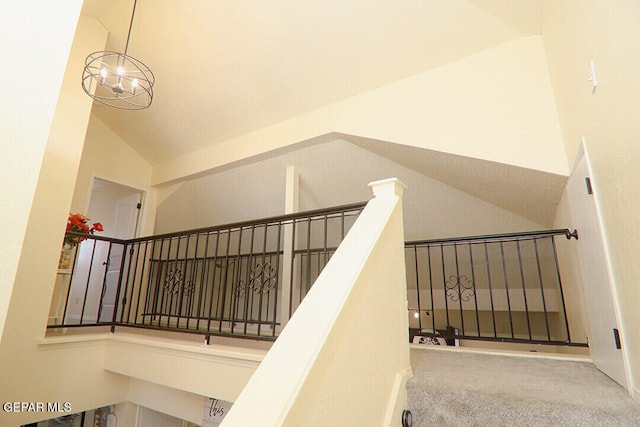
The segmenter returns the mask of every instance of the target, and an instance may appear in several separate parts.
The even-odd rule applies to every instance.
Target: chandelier
[[[143,63],[127,54],[128,47],[134,18],[137,0],[134,0],[133,8],[124,53],[112,51],[100,51],[89,54],[86,59],[82,79],[82,86],[84,91],[97,102],[119,109],[130,110],[136,110],[148,108],[152,103],[155,78],[151,70]]]

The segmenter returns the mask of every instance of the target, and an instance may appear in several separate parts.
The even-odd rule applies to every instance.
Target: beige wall
[[[19,105],[23,103],[33,112],[22,111],[11,125],[12,130],[30,128],[32,133],[21,134],[26,151],[20,153],[19,145],[15,148],[20,155],[35,163],[23,165],[18,158],[15,163],[38,178],[34,192],[27,182],[24,189],[32,205],[23,207],[19,197],[11,207],[28,220],[14,281],[2,284],[3,288],[13,286],[0,348],[1,401],[70,402],[75,411],[121,400],[120,391],[127,380],[99,369],[104,357],[104,347],[98,343],[64,346],[41,346],[55,280],[58,259],[91,107],[91,99],[84,94],[77,80],[66,79],[62,88],[54,84],[57,75],[61,79],[69,58],[67,73],[77,75],[87,51],[103,48],[107,33],[97,21],[81,17],[72,47],[71,42],[82,2],[57,3],[41,2],[36,8],[31,2],[25,2],[24,10],[9,17],[19,24],[21,39],[12,41],[22,43],[23,52],[13,54],[15,61],[25,55],[26,64],[15,63],[15,71],[24,74],[36,69],[40,74],[31,77],[23,75],[11,79],[18,83],[25,82],[34,86],[11,97]],[[26,413],[14,414],[0,411],[0,425],[15,425],[52,416],[46,413]],[[30,151],[39,146],[44,147],[43,158]],[[52,86],[46,88],[38,87],[43,80]],[[46,78],[42,78],[43,69],[52,73]],[[11,196],[12,192],[3,190],[3,198]],[[57,109],[51,121],[51,113],[57,101]],[[30,34],[22,35],[23,29]]]
[[[0,228],[3,237],[0,242],[0,335],[2,339],[5,320],[31,210],[41,164],[50,130],[75,27],[82,2],[74,0],[62,6],[49,2],[44,2],[36,8],[29,2],[3,2],[0,6],[0,36],[3,42],[0,48],[0,53],[6,62],[0,69],[0,80],[8,83],[3,90],[4,102],[0,103],[0,157],[2,164],[0,168],[0,210],[2,217]],[[35,66],[34,58],[47,67]]]
[[[640,396],[640,309],[640,288],[638,284],[640,276],[640,222],[637,215],[640,210],[640,193],[637,186],[640,176],[637,162],[640,157],[640,101],[640,54],[640,25],[640,3],[635,0],[622,0],[614,2],[599,0],[569,1],[544,0],[543,5],[543,37],[558,108],[558,113],[565,142],[565,155],[570,165],[574,163],[581,137],[586,139],[593,169],[592,178],[596,200],[601,209],[606,243],[610,257],[615,290],[615,298],[618,303],[622,338],[635,396]],[[593,94],[588,79],[592,59],[595,64],[599,85]]]
[[[436,150],[509,164],[564,175],[568,173],[547,65],[541,38],[537,36],[523,38],[480,52],[431,70],[312,112],[202,150],[154,167],[153,182],[157,184],[179,179],[297,143],[336,132]]]
[[[93,179],[98,178],[133,188],[141,190],[145,193],[143,202],[142,221],[141,226],[138,231],[139,235],[152,235],[155,213],[155,189],[151,188],[151,165],[101,121],[96,115],[92,114],[89,121],[84,148],[80,164],[70,211],[86,213],[89,201]]]

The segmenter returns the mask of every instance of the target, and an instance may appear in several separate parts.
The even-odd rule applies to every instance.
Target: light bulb
[[[106,78],[108,74],[107,69],[103,67],[100,72],[101,78],[102,76],[102,80],[101,84],[104,84],[106,80]]]
[[[414,314],[414,318],[419,318],[419,312],[415,312]]]
[[[124,68],[121,66],[120,65],[117,69],[117,74],[120,76],[124,75]]]
[[[138,86],[138,80],[139,79],[135,78],[131,80],[132,91],[132,95],[135,95],[136,91],[136,89]]]

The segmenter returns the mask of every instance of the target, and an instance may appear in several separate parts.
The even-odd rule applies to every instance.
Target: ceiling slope
[[[94,112],[116,133],[154,165],[227,140],[393,82],[530,33],[539,26],[538,0],[329,0],[318,2],[279,0],[259,2],[247,0],[138,0],[128,53],[150,66],[156,76],[153,105],[144,111],[122,111],[95,104]],[[133,0],[85,0],[84,13],[97,17],[110,32],[107,49],[124,50]]]
[[[343,135],[343,139],[432,178],[479,198],[504,209],[547,227],[552,227],[556,210],[568,177],[530,169],[425,149],[351,136]]]

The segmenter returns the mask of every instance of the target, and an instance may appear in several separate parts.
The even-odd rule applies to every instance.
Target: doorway
[[[88,239],[80,243],[76,260],[75,273],[70,287],[69,306],[65,321],[69,323],[92,323],[109,322],[113,318],[120,268],[124,249],[122,245],[110,245],[106,242]],[[129,187],[94,177],[86,216],[93,222],[100,222],[105,230],[97,235],[120,239],[130,239],[136,236],[144,192],[140,190]]]
[[[595,194],[597,190],[593,181],[588,154],[583,140],[572,174],[567,184],[567,189],[573,223],[578,232],[577,248],[579,257],[591,334],[589,338],[589,345],[593,363],[604,373],[624,387],[628,389],[624,357],[621,347],[616,307],[613,292],[608,255],[605,249],[600,213],[597,204]]]

